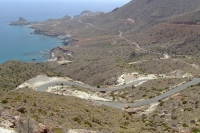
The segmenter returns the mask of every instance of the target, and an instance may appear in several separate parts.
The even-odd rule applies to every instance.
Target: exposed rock
[[[190,123],[196,123],[196,121],[195,120],[191,120]]]
[[[14,22],[12,22],[8,25],[29,25],[30,23],[26,20],[24,18],[20,17],[18,21]]]
[[[39,123],[39,127],[33,132],[36,133],[52,133],[50,129],[50,127],[40,124]]]
[[[81,15],[82,16],[94,16],[102,14],[104,12],[92,12],[88,10],[86,10],[82,12]]]
[[[126,109],[130,108],[127,104],[126,106],[125,104],[124,109]]]
[[[24,114],[26,111],[25,107],[21,107],[15,110],[17,111]]]
[[[13,123],[11,123],[8,119],[4,118],[2,118],[4,119],[0,118],[0,126],[4,128],[8,128],[6,129],[13,127]]]
[[[52,60],[56,60],[60,61],[65,60],[70,60],[73,56],[74,58],[75,53],[72,51],[65,49],[61,47],[55,47],[57,48],[53,48],[51,51],[50,59]]]
[[[7,129],[0,127],[0,132],[3,133],[17,133],[13,130]]]

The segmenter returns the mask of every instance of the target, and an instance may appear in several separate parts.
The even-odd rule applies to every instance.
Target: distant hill
[[[127,33],[126,36],[131,39],[136,41],[142,45],[152,44],[179,43],[185,41],[186,43],[180,47],[175,48],[171,49],[171,45],[167,46],[165,50],[171,50],[176,52],[180,54],[193,54],[192,50],[193,51],[199,52],[198,49],[200,49],[199,41],[198,36],[199,36],[200,20],[200,0],[194,0],[190,1],[186,0],[133,0],[122,7],[115,10],[109,13],[104,15],[103,19],[114,19],[110,24],[110,21],[103,21],[100,24],[99,21],[94,22],[95,24],[104,25],[113,29],[114,27]],[[132,19],[134,23],[130,24],[126,24],[128,19]],[[189,40],[193,40],[192,44]]]
[[[54,20],[49,20],[42,23],[37,23],[32,25],[32,27],[35,31],[37,33],[53,36],[64,36],[69,34],[73,37],[80,38],[100,36],[108,35],[117,35],[119,30],[123,32],[123,36],[132,41],[136,42],[143,47],[152,49],[156,50],[167,51],[167,53],[185,54],[189,55],[200,54],[199,36],[200,22],[200,0],[194,0],[190,1],[186,0],[133,0],[121,7],[113,9],[110,13],[103,13],[99,12],[95,13],[92,13],[88,11],[83,11],[81,15],[77,15],[76,17],[72,18],[66,18]],[[98,30],[94,28],[86,26],[87,22],[97,27],[109,30],[107,32]],[[109,31],[117,31],[115,32],[109,32]],[[161,45],[165,45],[164,47]]]

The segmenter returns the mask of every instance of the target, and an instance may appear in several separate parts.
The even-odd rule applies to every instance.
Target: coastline
[[[59,37],[47,36],[43,34],[31,34],[36,30],[32,28],[31,29],[30,25],[9,25],[9,23],[2,23],[0,26],[2,30],[2,36],[0,37],[3,41],[1,46],[0,55],[2,57],[0,60],[0,64],[2,64],[7,61],[12,60],[19,60],[25,62],[45,62],[49,60],[50,58],[50,50],[56,47],[61,46],[62,46],[61,40]],[[12,53],[13,54],[8,54],[8,53]],[[12,49],[9,48],[12,47]]]

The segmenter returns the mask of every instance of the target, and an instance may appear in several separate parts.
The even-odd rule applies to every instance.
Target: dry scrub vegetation
[[[9,89],[13,89],[19,85],[27,80],[28,80],[40,74],[46,74],[50,76],[56,75],[50,68],[49,69],[45,63],[26,63],[19,61],[9,61],[0,65],[0,87]]]
[[[196,133],[200,132],[200,115],[199,111],[200,113],[199,93],[200,95],[199,86],[200,84],[193,86],[173,96],[166,100],[163,100],[161,103],[153,113],[149,116],[143,116],[143,120],[141,120],[145,123],[146,127],[145,130],[151,130],[155,132],[160,132],[164,131],[171,132],[189,132]]]
[[[143,85],[135,86],[137,87],[133,86],[132,87],[123,89],[124,90],[110,92],[110,96],[114,98],[112,99],[115,100],[127,103],[127,102],[131,103],[132,102],[136,102],[134,101],[141,100],[150,99],[156,96],[160,95],[165,92],[170,90],[175,86],[180,85],[178,84],[182,83],[188,79],[157,79],[155,80],[151,80],[142,84]]]
[[[16,109],[20,107],[25,107],[26,111],[25,115],[27,115],[37,123],[42,123],[52,128],[61,128],[65,130],[70,129],[88,129],[105,132],[129,132],[136,131],[140,129],[141,123],[137,121],[134,117],[118,109],[111,108],[104,106],[95,105],[94,103],[83,100],[76,98],[57,95],[46,93],[35,92],[35,91],[28,89],[21,89],[21,90],[9,93],[0,98],[1,101],[0,106],[2,107],[2,111],[10,115],[15,116],[19,115],[17,113],[13,113],[12,109]]]

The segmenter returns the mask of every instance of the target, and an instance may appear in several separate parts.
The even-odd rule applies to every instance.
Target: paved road
[[[156,102],[165,98],[172,95],[177,93],[183,90],[192,85],[196,85],[196,84],[200,83],[200,78],[197,78],[193,79],[193,80],[186,83],[167,92],[155,97],[154,98],[142,101],[134,102],[136,103],[128,103],[112,102],[105,102],[95,101],[95,102],[106,105],[111,107],[120,108],[125,107],[123,106],[127,105],[131,107],[134,107],[146,105]]]
[[[65,85],[70,85],[84,88],[96,91],[112,91],[124,89],[127,87],[131,87],[131,86],[139,84],[139,83],[144,81],[148,81],[147,79],[145,80],[138,80],[128,84],[116,87],[110,88],[98,88],[84,84],[82,84],[74,82],[67,81],[65,80],[57,82],[51,82],[38,87],[37,90],[42,92],[46,92],[46,89],[51,86],[64,84]]]
[[[125,106],[126,105],[133,107],[141,106],[150,104],[158,101],[169,96],[177,93],[183,90],[192,85],[196,85],[196,84],[200,83],[200,78],[196,78],[191,81],[188,82],[167,92],[148,100],[140,101],[133,103],[129,103],[111,102],[103,102],[95,101],[95,102],[109,106],[117,108],[121,108]],[[125,85],[113,88],[98,88],[94,87],[84,84],[77,83],[73,82],[65,81],[54,82],[48,83],[37,88],[38,92],[39,91],[45,92],[48,87],[59,84],[71,85],[80,87],[92,90],[99,91],[112,91],[119,90],[123,89],[127,87],[132,87],[130,86],[135,85],[143,81],[148,81],[146,80],[139,80],[132,83]],[[122,38],[122,33],[123,32],[119,31],[119,37],[131,43],[132,43],[138,48],[145,51],[148,51],[142,48],[136,43],[129,40],[123,37]],[[95,28],[103,30],[108,30],[106,29],[100,28],[93,25],[89,23],[86,23],[89,25]],[[181,71],[179,71],[178,73],[177,71],[177,76],[180,77]],[[158,54],[162,54],[161,53],[153,52],[154,51],[149,51],[150,52]],[[110,31],[112,31],[111,29]]]
[[[167,92],[148,100],[140,101],[133,103],[129,103],[111,102],[106,102],[94,101],[97,103],[103,104],[111,107],[120,108],[125,107],[123,106],[127,105],[131,107],[134,107],[146,105],[156,102],[171,95],[175,94],[183,90],[192,85],[196,85],[196,84],[200,83],[200,78],[196,78],[178,87],[177,87]],[[47,88],[53,85],[61,84],[70,85],[81,87],[92,90],[99,91],[110,91],[119,90],[123,89],[127,87],[131,87],[132,85],[139,84],[137,83],[144,81],[148,81],[146,80],[139,80],[132,83],[125,85],[113,88],[98,88],[94,87],[84,84],[77,83],[73,82],[64,81],[54,82],[48,83],[37,88],[38,92],[39,91],[45,92]]]

